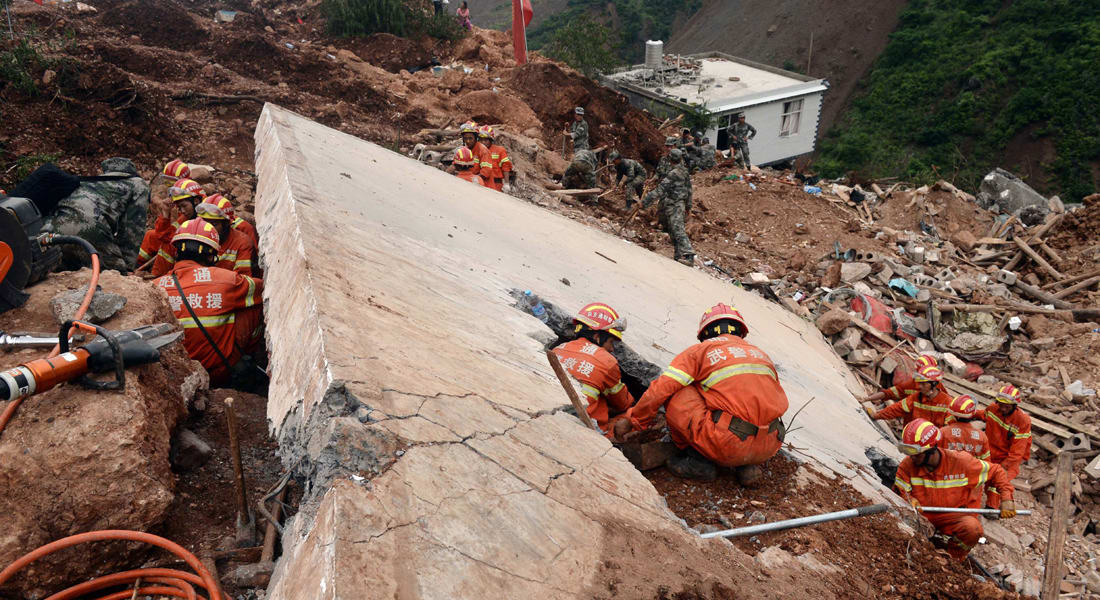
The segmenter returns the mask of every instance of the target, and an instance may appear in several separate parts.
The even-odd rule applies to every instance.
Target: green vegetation
[[[9,86],[27,95],[35,95],[39,92],[36,83],[38,74],[49,66],[49,61],[40,54],[37,49],[25,40],[21,40],[8,50],[0,53],[0,92]]]
[[[31,173],[39,167],[47,163],[56,163],[60,158],[62,154],[55,153],[53,154],[36,154],[17,157],[12,162],[0,161],[0,164],[3,168],[2,172],[3,176],[0,180],[0,188],[7,186],[13,186],[24,180]],[[0,149],[0,154],[4,153],[1,147]]]
[[[695,131],[706,131],[717,124],[717,119],[707,108],[706,103],[701,105],[697,104],[692,104],[690,109],[684,111],[683,127]]]
[[[1077,200],[1095,190],[1093,169],[1100,166],[1100,114],[1094,109],[1100,94],[1100,0],[912,0],[902,13],[899,26],[864,84],[864,93],[855,102],[841,124],[822,140],[817,170],[830,177],[853,169],[867,176],[900,176],[925,183],[942,175],[973,189],[993,166],[1014,167],[1014,158],[1037,163],[1041,156],[1006,156],[1006,146],[1037,148],[1045,143],[1054,149],[1054,159],[1041,165],[1048,181],[1031,181],[1038,187],[1060,192],[1063,198]]]
[[[528,42],[531,49],[542,49],[561,39],[563,34],[575,30],[582,24],[602,23],[619,34],[608,40],[608,49],[618,58],[617,62],[640,62],[644,54],[644,42],[648,39],[661,39],[667,41],[678,18],[690,16],[702,6],[702,0],[570,0],[568,9],[546,19],[536,28],[529,32]],[[573,38],[573,42],[580,42],[582,38]]]
[[[556,31],[550,42],[543,48],[543,52],[549,57],[566,63],[589,77],[595,77],[598,73],[610,70],[619,62],[611,50],[610,32],[605,26],[595,21],[578,19],[570,22]]]
[[[463,37],[467,34],[452,14],[435,15],[429,2],[409,2],[405,0],[323,0],[321,7],[326,20],[329,33],[342,37],[368,36],[375,33],[388,33],[403,37],[426,35],[439,39],[455,40]]]

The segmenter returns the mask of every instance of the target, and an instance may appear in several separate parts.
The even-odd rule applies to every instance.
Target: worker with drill
[[[907,423],[915,419],[925,419],[940,427],[945,423],[952,398],[936,385],[942,381],[943,373],[938,367],[924,367],[918,371],[914,378],[919,387],[918,391],[910,394],[901,400],[876,412],[871,406],[865,406],[865,410],[872,419],[879,420],[901,418]]]
[[[1030,417],[1019,408],[1020,392],[1015,386],[1006,383],[996,394],[994,403],[984,410],[978,411],[977,416],[985,421],[992,461],[1003,468],[1011,481],[1018,476],[1021,464],[1030,458],[1032,435]]]
[[[941,437],[940,429],[926,419],[917,418],[905,426],[898,448],[906,457],[898,467],[893,488],[918,511],[925,507],[980,508],[982,487],[988,485],[1000,495],[1000,516],[1005,519],[1017,516],[1013,497],[1014,489],[1001,466],[975,458],[968,453],[938,448]],[[976,515],[961,513],[922,513],[939,532],[947,537],[946,550],[955,560],[964,561],[983,534],[982,523]]]
[[[735,468],[737,478],[744,485],[752,484],[762,475],[759,465],[776,454],[785,439],[786,429],[781,419],[789,404],[774,365],[765,352],[745,341],[749,329],[740,313],[728,305],[720,303],[703,313],[697,333],[698,343],[681,352],[651,385],[635,406],[626,412],[626,418],[614,424],[615,439],[622,441],[632,431],[641,431],[650,427],[662,406],[666,406],[666,417],[670,438],[684,452],[668,461],[668,468],[676,476],[713,481],[717,473],[716,465]]]
[[[214,266],[219,255],[220,245],[218,231],[213,225],[200,217],[182,223],[172,240],[176,260],[170,272],[157,280],[157,284],[167,293],[170,306],[184,330],[184,346],[191,358],[200,362],[210,374],[211,383],[217,385],[249,379],[256,367],[251,355],[262,355],[262,280]]]
[[[635,402],[633,397],[622,381],[618,362],[612,353],[626,328],[626,323],[613,308],[603,303],[598,302],[585,305],[573,320],[575,339],[558,345],[553,351],[566,371],[581,384],[582,393],[588,398],[587,413],[605,435],[612,437],[612,424]]]

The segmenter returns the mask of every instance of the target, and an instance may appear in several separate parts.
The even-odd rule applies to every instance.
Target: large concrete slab
[[[871,445],[891,454],[852,396],[860,387],[815,328],[773,303],[653,253],[508,196],[479,187],[268,104],[257,125],[257,217],[266,272],[265,301],[273,374],[268,413],[286,458],[311,480],[307,506],[287,531],[284,557],[270,589],[272,599],[325,598],[584,597],[605,558],[627,546],[672,546],[663,570],[727,578],[732,545],[700,541],[671,514],[650,484],[606,440],[559,411],[568,402],[535,340],[550,333],[538,320],[513,308],[510,290],[528,288],[571,310],[595,299],[607,301],[630,319],[626,341],[645,358],[662,366],[692,341],[699,314],[718,300],[734,303],[746,316],[752,330],[749,339],[771,354],[794,409],[810,400],[789,440],[795,454],[825,472],[837,472],[870,497],[884,497],[863,453]]]

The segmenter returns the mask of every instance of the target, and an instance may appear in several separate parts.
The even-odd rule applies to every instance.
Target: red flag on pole
[[[526,64],[527,57],[526,29],[533,17],[533,9],[529,0],[513,0],[513,24],[512,28],[515,59],[518,65]]]

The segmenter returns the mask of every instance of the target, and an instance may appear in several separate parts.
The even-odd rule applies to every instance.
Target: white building
[[[829,88],[827,80],[818,79],[717,52],[680,56],[663,54],[662,42],[647,42],[646,63],[603,76],[603,83],[625,94],[634,105],[660,116],[673,117],[688,110],[704,109],[717,120],[705,134],[720,151],[730,148],[729,129],[743,113],[747,123],[757,128],[757,136],[749,143],[751,163],[763,165],[785,161],[814,151],[818,132],[819,116],[824,93]]]

